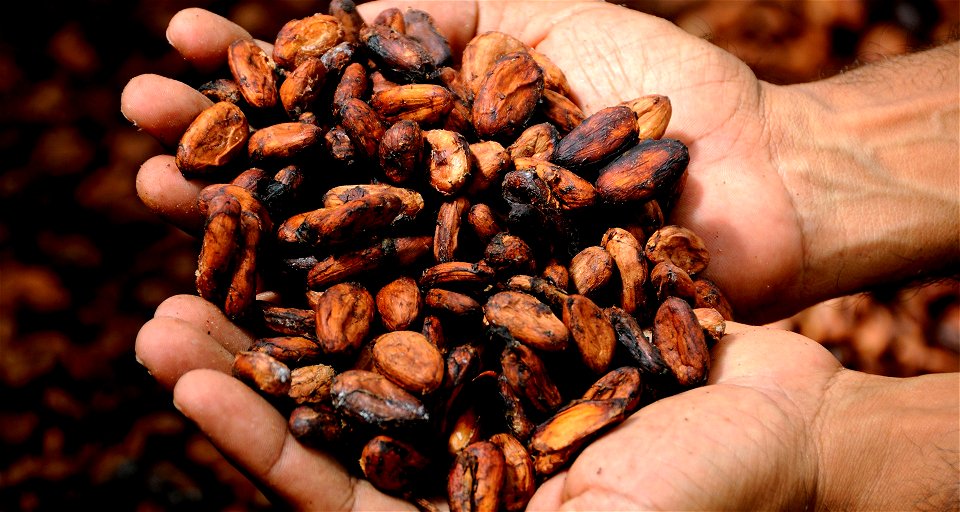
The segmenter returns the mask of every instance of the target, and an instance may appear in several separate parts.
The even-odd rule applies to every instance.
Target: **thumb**
[[[288,431],[286,419],[268,402],[245,384],[229,376],[215,370],[194,370],[181,377],[174,390],[174,403],[179,410],[194,422],[223,454],[261,486],[268,496],[276,496],[296,510],[366,510],[373,509],[394,510],[411,509],[412,505],[377,492],[368,482],[351,477],[341,465],[329,455],[308,448],[298,442]]]

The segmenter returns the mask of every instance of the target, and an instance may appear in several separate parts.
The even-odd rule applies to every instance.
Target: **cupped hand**
[[[668,21],[603,2],[435,2],[409,3],[430,12],[457,52],[476,34],[495,29],[513,34],[554,60],[568,76],[574,98],[588,113],[652,92],[670,97],[674,112],[666,136],[682,140],[690,149],[689,175],[671,221],[695,230],[704,238],[713,258],[705,275],[716,282],[729,298],[740,320],[770,321],[795,312],[807,304],[791,303],[790,291],[799,287],[803,268],[803,235],[796,211],[776,165],[777,134],[770,117],[771,97],[777,97],[775,86],[758,81],[746,65],[727,52],[686,33]],[[141,75],[131,80],[123,92],[122,110],[132,122],[172,148],[195,115],[212,103],[188,85],[156,75]],[[169,154],[147,160],[137,176],[137,190],[144,203],[163,217],[195,234],[202,223],[194,201],[203,182],[183,179]],[[215,14],[198,9],[186,9],[172,18],[167,33],[169,41],[184,57],[202,69],[210,69],[225,58],[225,49],[236,37],[250,37],[244,29]],[[390,3],[372,2],[358,6],[368,20]]]
[[[729,323],[727,336],[714,348],[709,384],[642,407],[622,424],[587,447],[568,469],[543,483],[529,504],[529,510],[771,509],[800,508],[816,505],[821,411],[830,400],[831,386],[844,371],[830,354],[818,344],[794,333]],[[166,300],[139,333],[136,346],[139,359],[162,384],[173,389],[176,407],[199,426],[230,460],[246,471],[276,502],[300,510],[348,510],[405,509],[413,506],[376,490],[365,480],[353,478],[334,458],[299,443],[288,431],[286,420],[272,405],[246,385],[228,375],[235,352],[250,345],[252,338],[227,320],[217,307],[195,296],[177,296]]]

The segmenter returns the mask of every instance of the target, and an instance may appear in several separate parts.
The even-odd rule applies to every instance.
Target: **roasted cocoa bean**
[[[503,484],[505,465],[503,453],[496,445],[488,441],[479,441],[458,452],[448,478],[447,487],[449,504],[452,512],[496,512],[500,507],[500,495]]]
[[[386,435],[378,435],[366,443],[363,448],[359,460],[359,464],[365,478],[378,489],[385,492],[397,494],[404,494],[412,492],[420,486],[431,464],[430,460],[411,444]]]
[[[577,294],[569,296],[563,307],[563,322],[567,327],[580,353],[582,361],[592,372],[599,374],[606,371],[612,361],[616,344],[616,336],[610,323],[604,316],[602,310],[592,300],[585,296]]]
[[[311,16],[286,22],[280,29],[274,41],[272,57],[276,64],[286,69],[293,69],[310,57],[320,58],[328,50],[344,40],[344,30],[338,19],[330,15],[318,13]]]
[[[376,305],[383,327],[389,331],[400,331],[405,330],[411,326],[419,316],[422,304],[422,299],[419,288],[415,280],[409,277],[401,277],[385,285],[376,295]]]
[[[316,308],[316,334],[318,343],[326,354],[341,354],[354,352],[360,348],[370,330],[374,315],[375,307],[375,300],[364,287],[356,283],[339,283],[328,288],[319,299]]]
[[[445,365],[444,360],[438,348],[427,340],[422,334],[414,331],[394,331],[379,336],[373,343],[373,360],[377,371],[407,391],[420,395],[430,394],[441,386],[444,375]]]
[[[561,351],[567,347],[570,334],[566,325],[551,311],[550,307],[528,294],[514,291],[502,291],[491,296],[483,306],[484,319],[492,326],[505,328],[516,340],[539,350],[550,351]]]
[[[504,509],[511,512],[516,512],[524,510],[532,497],[536,489],[535,474],[532,459],[523,444],[515,437],[507,433],[499,433],[490,437],[489,441],[498,447],[503,454],[505,464],[501,494],[501,501]]]
[[[491,71],[482,80],[474,98],[472,114],[475,131],[481,138],[502,140],[515,137],[531,117],[540,101],[544,85],[543,71],[526,51],[507,54],[497,60]]]
[[[286,395],[290,388],[291,382],[291,373],[290,368],[265,353],[253,351],[241,351],[235,355],[232,367],[233,376],[265,394],[271,396],[278,397]]]
[[[429,415],[423,404],[412,395],[380,374],[362,370],[348,370],[335,376],[330,392],[334,408],[341,413],[358,422],[385,429],[411,428],[424,425],[429,419]]]
[[[693,310],[687,302],[675,297],[668,297],[659,308],[653,321],[653,342],[660,351],[663,358],[680,385],[688,387],[703,384],[707,379],[710,362],[709,352],[702,329]]]
[[[210,174],[226,166],[245,151],[249,135],[249,127],[246,116],[237,105],[227,102],[219,102],[201,112],[190,124],[178,143],[175,163],[179,170],[187,177]]]

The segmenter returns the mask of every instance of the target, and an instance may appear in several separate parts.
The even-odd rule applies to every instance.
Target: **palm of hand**
[[[670,97],[674,112],[666,136],[680,139],[690,147],[690,162],[684,191],[673,213],[672,222],[691,228],[704,238],[713,258],[706,276],[715,281],[739,309],[740,318],[766,318],[763,309],[772,303],[771,291],[790,283],[802,270],[802,239],[794,208],[775,165],[775,144],[765,123],[765,101],[772,87],[760,83],[744,63],[707,42],[687,34],[666,21],[620,10],[607,4],[579,4],[565,16],[554,15],[551,26],[537,48],[552,58],[566,73],[575,94],[588,113],[645,94],[663,94]]]
[[[735,333],[727,336],[714,350],[714,365],[709,385],[646,405],[620,426],[586,448],[566,473],[559,475],[540,489],[530,508],[556,511],[561,505],[571,510],[730,509],[773,509],[813,507],[816,472],[817,441],[813,436],[820,427],[808,423],[817,416],[831,383],[841,369],[835,358],[819,345],[796,334],[735,325]]]

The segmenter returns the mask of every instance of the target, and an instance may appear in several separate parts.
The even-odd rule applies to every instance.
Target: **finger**
[[[188,8],[180,11],[171,18],[166,33],[169,43],[199,71],[210,72],[218,69],[225,64],[227,48],[234,40],[253,37],[243,28],[224,17],[200,8]]]
[[[247,473],[297,510],[393,510],[412,509],[411,505],[373,490],[369,483],[352,478],[336,460],[325,454],[305,447],[289,434],[286,419],[268,402],[251,389],[237,380],[224,374],[208,370],[197,370],[184,375],[174,388],[174,402],[180,411],[196,423],[226,457],[245,469]]]
[[[167,299],[156,309],[155,318],[168,317],[185,321],[214,339],[228,351],[232,354],[249,348],[255,340],[253,336],[230,321],[218,307],[203,298],[193,295],[177,295]]]
[[[212,101],[187,84],[155,74],[145,74],[134,77],[126,84],[121,95],[121,112],[134,125],[150,134],[166,146],[171,148],[175,147],[183,133],[200,112],[213,105]]]
[[[545,511],[555,511],[560,510],[565,498],[564,491],[566,483],[567,471],[563,471],[551,477],[539,486],[525,508],[525,510],[531,512],[540,510]]]
[[[419,9],[429,13],[440,31],[449,40],[453,53],[458,54],[474,36],[489,31],[498,31],[507,33],[532,46],[537,46],[549,32],[557,21],[569,17],[586,5],[598,3],[592,0],[564,1],[513,2],[493,1],[434,1],[426,0],[407,2],[392,0],[379,0],[358,5],[358,10],[367,22],[373,20],[379,12],[387,8],[394,7],[404,10],[409,7]]]
[[[147,160],[139,169],[136,180],[136,188],[138,196],[147,207],[172,224],[190,234],[196,235],[202,232],[203,220],[197,202],[198,194],[209,183],[199,180],[187,180],[181,173],[171,155],[158,155]]]
[[[136,339],[135,350],[137,359],[161,385],[168,389],[172,389],[183,374],[193,370],[203,368],[229,373],[235,356],[215,339],[187,321],[171,317],[158,317],[148,321],[139,331]]]
[[[472,0],[466,1],[432,1],[426,0],[405,2],[396,0],[378,0],[357,5],[358,11],[367,23],[371,23],[381,11],[393,7],[403,10],[410,8],[422,10],[429,13],[441,34],[446,37],[454,54],[459,54],[467,43],[477,34],[478,2]]]
[[[797,333],[766,326],[753,326],[727,321],[723,338],[713,349],[711,355],[712,366],[707,384],[730,383],[743,378],[756,380],[758,377],[770,381],[790,381],[795,377],[796,381],[805,382],[810,371],[834,372],[842,368],[838,361],[819,343]],[[787,360],[796,363],[788,365]]]

